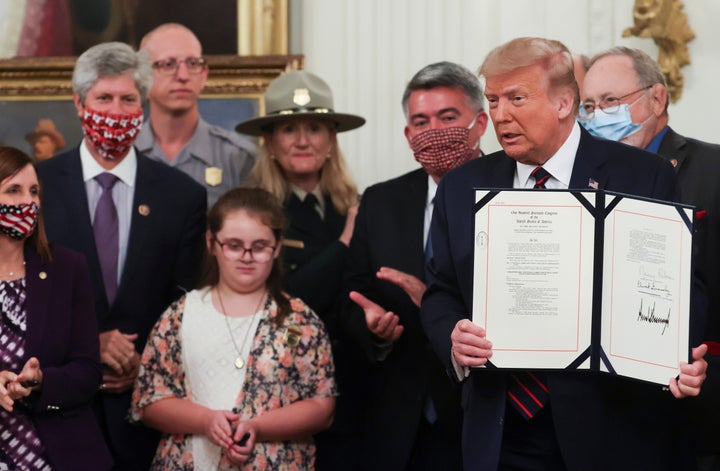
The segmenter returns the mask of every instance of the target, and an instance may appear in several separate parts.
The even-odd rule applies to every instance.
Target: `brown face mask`
[[[450,128],[428,130],[412,138],[410,142],[410,146],[416,159],[430,175],[441,177],[446,173],[480,154],[480,148],[471,148],[468,144],[470,129],[461,127],[452,127]]]

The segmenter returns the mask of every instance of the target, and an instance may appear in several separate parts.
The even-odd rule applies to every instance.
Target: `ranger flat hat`
[[[292,117],[298,117],[322,119],[335,122],[337,132],[347,131],[360,127],[365,123],[365,119],[356,115],[334,112],[332,92],[326,82],[314,74],[304,71],[290,71],[274,79],[269,85],[264,95],[266,115],[261,117],[252,118],[237,125],[235,129],[240,133],[258,136],[268,132],[274,122]]]

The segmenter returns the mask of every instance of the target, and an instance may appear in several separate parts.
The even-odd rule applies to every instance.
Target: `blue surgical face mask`
[[[595,109],[593,118],[589,120],[578,118],[578,122],[588,131],[594,136],[603,138],[614,141],[619,141],[635,133],[642,128],[642,123],[638,124],[633,123],[630,112],[630,105],[626,104],[620,104],[618,110],[612,113],[608,113],[599,108]],[[584,109],[580,106],[580,117],[586,116]]]

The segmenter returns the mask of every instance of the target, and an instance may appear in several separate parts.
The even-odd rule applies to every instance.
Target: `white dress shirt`
[[[97,205],[103,190],[95,178],[99,174],[106,172],[117,176],[120,180],[112,187],[112,198],[117,210],[119,235],[118,260],[118,286],[119,286],[126,258],[132,213],[133,200],[137,169],[137,158],[135,150],[132,146],[129,152],[116,167],[111,170],[104,169],[94,158],[88,148],[84,139],[79,147],[83,176],[88,202],[88,206],[91,222],[93,224]]]

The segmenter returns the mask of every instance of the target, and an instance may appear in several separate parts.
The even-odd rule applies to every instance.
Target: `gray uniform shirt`
[[[224,193],[243,184],[246,180],[254,164],[258,149],[250,140],[223,128],[209,124],[201,118],[191,139],[173,160],[168,159],[154,138],[149,119],[144,123],[135,145],[139,151],[151,159],[162,162],[183,171],[206,188],[209,208]]]

